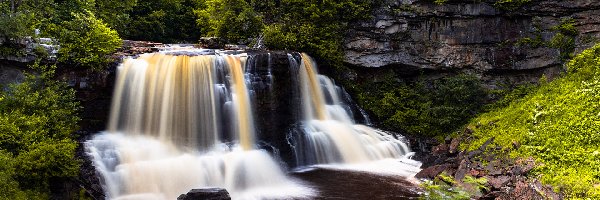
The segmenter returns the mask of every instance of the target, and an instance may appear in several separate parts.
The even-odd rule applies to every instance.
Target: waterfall
[[[127,59],[118,68],[107,131],[95,136],[84,144],[99,174],[108,199],[174,199],[191,189],[207,187],[221,187],[228,190],[233,199],[298,199],[315,197],[317,191],[284,174],[285,165],[296,167],[326,165],[354,169],[356,165],[369,165],[371,170],[382,172],[381,166],[396,166],[388,172],[408,177],[413,176],[419,169],[419,163],[408,159],[411,154],[402,137],[355,123],[354,113],[361,114],[364,121],[368,123],[368,118],[361,109],[351,103],[351,97],[329,77],[319,74],[314,62],[306,53],[299,56],[287,55],[288,66],[272,67],[272,54],[224,53],[187,48],[183,51],[176,48],[170,48],[160,52]]]
[[[254,124],[247,80],[245,55],[171,55],[158,53],[142,55],[138,58],[128,59],[119,67],[107,133],[96,135],[92,140],[86,142],[86,148],[101,176],[108,199],[174,199],[193,188],[210,187],[225,187],[234,199],[250,199],[304,197],[310,196],[312,191],[288,178],[277,163],[263,150],[256,149]]]
[[[409,159],[412,153],[401,136],[391,134],[363,125],[355,124],[350,112],[345,108],[343,99],[339,98],[345,92],[340,87],[335,85],[331,79],[323,75],[318,74],[313,60],[307,54],[301,54],[301,63],[298,68],[299,72],[303,107],[303,119],[300,131],[296,132],[295,147],[297,163],[302,166],[321,164],[358,164],[391,159],[402,159],[403,163],[399,169],[394,169],[401,173],[409,176],[419,171],[420,163]]]

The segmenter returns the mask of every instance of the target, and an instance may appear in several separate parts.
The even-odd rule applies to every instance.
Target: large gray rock
[[[222,188],[204,188],[202,189],[194,189],[190,190],[187,194],[183,194],[178,197],[177,200],[230,200],[231,198],[226,190]]]
[[[560,23],[561,19],[568,17],[575,19],[575,27],[580,34],[576,38],[576,53],[596,43],[600,37],[600,1],[588,0],[548,0],[532,3],[513,11],[500,10],[493,6],[493,1],[468,1],[452,0],[442,5],[438,5],[426,0],[390,0],[375,11],[373,19],[354,23],[346,35],[344,43],[345,62],[351,65],[367,67],[386,67],[403,68],[402,71],[426,70],[435,71],[467,71],[481,73],[507,74],[517,72],[555,74],[562,66],[559,50],[542,46],[517,45],[518,41],[528,37],[533,38],[541,34],[543,41],[550,41],[557,31],[551,29]]]

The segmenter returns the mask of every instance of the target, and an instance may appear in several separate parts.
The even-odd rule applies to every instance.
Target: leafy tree
[[[249,3],[243,0],[206,0],[203,7],[195,11],[198,17],[197,21],[199,26],[204,28],[203,32],[211,36],[218,36],[231,41],[237,42],[246,39],[258,36],[262,28],[262,16],[255,11],[250,5]]]
[[[14,159],[11,154],[0,150],[0,200],[22,200],[27,199],[27,193],[19,189],[19,184],[14,178],[15,174],[14,169]]]
[[[128,26],[131,20],[132,20],[129,13],[132,11],[137,4],[137,0],[118,0],[120,1],[112,0],[95,0],[94,12],[98,18],[102,19],[109,27],[118,32],[122,35],[128,33]]]
[[[136,40],[146,40],[162,42],[195,42],[200,36],[200,29],[196,24],[196,17],[193,10],[203,4],[201,0],[173,0],[171,1],[157,0],[138,1],[130,14],[131,21],[126,30],[119,30],[124,38]]]
[[[60,43],[59,56],[59,61],[63,62],[72,63],[77,66],[92,67],[99,68],[105,66],[110,60],[108,56],[121,46],[121,40],[116,31],[111,29],[101,20],[96,18],[92,12],[87,11],[83,13],[72,13],[73,19],[69,21],[64,21],[59,25],[53,26],[50,30],[57,36]]]
[[[20,199],[24,195],[29,199],[46,198],[48,193],[48,187],[53,181],[76,176],[79,168],[79,162],[75,157],[75,149],[78,145],[73,139],[73,132],[77,129],[79,104],[75,100],[75,93],[73,89],[68,89],[66,83],[53,80],[55,66],[43,66],[36,64],[32,67],[41,71],[40,75],[27,74],[23,83],[9,85],[7,90],[0,92],[0,197],[8,199]]]
[[[342,53],[342,41],[343,33],[348,23],[356,20],[369,18],[371,7],[379,1],[357,0],[346,1],[290,0],[280,0],[280,6],[276,12],[280,14],[274,17],[276,22],[267,25],[263,31],[266,45],[270,48],[275,49],[286,49],[306,52],[320,59],[328,61],[328,64],[340,67],[343,56]]]

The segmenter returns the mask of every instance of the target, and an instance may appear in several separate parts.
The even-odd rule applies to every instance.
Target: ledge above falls
[[[536,46],[520,44],[523,39],[540,37],[545,42],[551,41],[557,32],[553,27],[559,25],[563,19],[572,18],[578,34],[575,38],[575,54],[591,46],[600,39],[600,1],[564,0],[550,0],[530,3],[514,10],[505,10],[493,5],[495,1],[449,1],[440,5],[436,4],[431,1],[412,0],[404,1],[388,1],[373,11],[373,19],[352,23],[345,36],[343,44],[346,63],[352,66],[374,68],[384,67],[397,68],[401,71],[417,71],[422,70],[436,72],[452,71],[499,75],[523,72],[529,73],[541,71],[544,75],[556,75],[562,66],[561,50],[543,45]]]

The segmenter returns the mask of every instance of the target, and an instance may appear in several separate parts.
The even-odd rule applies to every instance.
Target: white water
[[[174,199],[193,188],[220,187],[227,189],[233,199],[260,199],[311,198],[316,192],[287,176],[266,151],[257,148],[251,99],[254,93],[249,85],[253,78],[252,69],[257,66],[246,65],[247,55],[202,55],[208,52],[195,49],[184,49],[185,53],[171,48],[169,54],[191,54],[196,56],[156,54],[145,54],[135,59],[128,59],[119,67],[108,130],[86,142],[86,148],[100,174],[108,199]],[[410,159],[410,150],[400,137],[363,125],[355,124],[340,96],[342,89],[335,85],[331,79],[318,73],[313,61],[306,55],[302,55],[302,64],[290,67],[298,77],[288,77],[298,81],[297,89],[300,94],[301,107],[296,108],[305,116],[301,119],[302,135],[298,135],[302,145],[294,146],[300,166],[314,165],[345,170],[358,170],[410,177],[419,171],[420,163]],[[268,68],[269,89],[272,85],[271,68]]]
[[[304,54],[299,69],[304,114],[303,129],[302,146],[296,147],[298,163],[302,165],[329,164],[345,164],[337,167],[342,168],[377,172],[385,171],[412,178],[420,169],[420,163],[409,159],[412,153],[401,137],[397,138],[385,132],[363,125],[355,124],[349,114],[343,107],[343,102],[339,97],[342,90],[334,84],[328,77],[318,74],[314,63],[310,57]],[[382,164],[382,160],[395,161],[398,165]],[[396,167],[383,169],[382,166],[392,166]]]
[[[277,199],[295,197],[309,197],[313,194],[312,190],[290,180],[283,173],[279,167],[266,152],[259,150],[244,151],[238,146],[231,149],[224,145],[206,153],[180,151],[176,146],[147,136],[129,136],[119,133],[104,133],[87,142],[88,149],[93,158],[95,165],[106,183],[106,191],[109,199],[174,199],[194,188],[215,187],[226,188],[233,199],[254,199],[273,198]]]
[[[160,54],[145,54],[138,58],[125,61],[119,68],[108,131],[98,135],[86,143],[86,148],[103,180],[107,197],[111,199],[174,199],[194,188],[213,187],[221,187],[227,189],[233,199],[296,198],[306,198],[312,196],[314,191],[286,177],[277,163],[263,150],[255,149],[254,128],[249,96],[244,73],[245,55],[231,56],[201,55],[197,56],[176,56]],[[223,137],[234,142],[227,145],[222,142]]]

